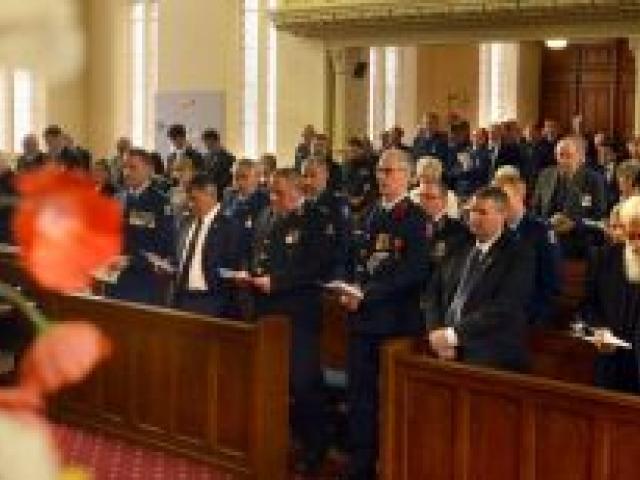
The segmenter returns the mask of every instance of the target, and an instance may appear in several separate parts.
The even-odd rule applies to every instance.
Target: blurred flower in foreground
[[[64,322],[53,325],[44,332],[26,352],[20,367],[20,386],[30,392],[35,392],[42,395],[52,394],[64,387],[78,382],[88,375],[98,363],[107,358],[111,350],[110,342],[94,325],[83,322]]]
[[[15,240],[19,246],[23,265],[39,284],[46,288],[66,292],[76,292],[87,288],[91,283],[92,273],[109,262],[121,252],[121,205],[116,200],[103,196],[96,190],[94,182],[84,173],[64,170],[53,166],[47,166],[17,177],[17,188],[21,196],[13,221]]]
[[[25,423],[12,415],[0,412],[0,440],[2,440],[0,451],[0,478],[10,480],[53,480],[58,478],[58,462],[49,436],[43,433],[42,428],[36,424]]]

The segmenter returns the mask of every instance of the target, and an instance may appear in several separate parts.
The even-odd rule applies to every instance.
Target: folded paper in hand
[[[364,299],[364,294],[359,286],[347,283],[343,281],[335,280],[330,282],[323,285],[326,289],[337,291],[338,293],[348,295],[360,299]]]
[[[174,273],[175,269],[168,260],[163,258],[156,254],[152,252],[145,252],[142,252],[142,254],[152,266],[167,273]]]
[[[111,264],[105,266],[100,268],[93,273],[93,276],[97,281],[109,284],[113,284],[117,283],[119,277],[122,271],[125,269],[129,262],[129,258],[126,256],[120,256],[115,263]]]
[[[616,336],[609,330],[606,330],[602,336],[593,335],[583,337],[585,340],[595,344],[599,343],[625,349],[632,349],[632,345]]]
[[[238,271],[226,268],[220,268],[219,267],[218,272],[221,278],[226,279],[238,279],[247,277],[247,276],[246,272],[242,271]]]

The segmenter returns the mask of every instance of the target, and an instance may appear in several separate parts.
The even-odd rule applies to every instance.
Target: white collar
[[[381,200],[381,206],[385,211],[389,211],[393,210],[394,207],[406,198],[406,194],[399,196],[395,201],[390,202],[386,202],[383,200]]]
[[[219,211],[220,209],[220,203],[216,203],[216,205],[210,209],[208,213],[202,218],[202,221],[203,225],[211,223],[211,222],[215,217]]]
[[[502,235],[502,231],[499,232],[499,233],[488,241],[484,242],[480,242],[479,240],[476,240],[476,247],[481,253],[483,257],[486,256],[486,255],[491,248],[498,240],[501,236]]]
[[[128,191],[131,194],[138,196],[141,194],[150,186],[151,182],[152,181],[148,180],[143,185],[138,188],[129,188]]]

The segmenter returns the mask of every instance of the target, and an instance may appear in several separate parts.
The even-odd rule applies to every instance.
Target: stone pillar
[[[629,46],[635,58],[635,93],[634,128],[634,135],[640,135],[640,37],[631,37],[629,40]]]

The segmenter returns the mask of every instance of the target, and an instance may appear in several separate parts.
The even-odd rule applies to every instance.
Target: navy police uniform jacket
[[[159,290],[157,279],[152,266],[144,256],[145,252],[153,253],[174,263],[175,247],[175,226],[170,205],[167,197],[150,185],[137,195],[127,191],[121,193],[124,204],[124,243],[123,254],[129,256],[129,264],[121,274],[112,293],[117,298],[148,303],[163,303],[162,294]]]
[[[358,312],[351,316],[351,330],[355,333],[380,336],[409,335],[419,334],[422,330],[422,322],[420,316],[420,298],[428,273],[428,264],[425,260],[427,253],[426,217],[421,209],[407,197],[398,202],[389,211],[380,204],[372,210],[365,224],[362,241],[358,248],[358,264],[356,274],[356,281],[362,289],[364,298]]]
[[[556,239],[555,234],[548,223],[532,214],[527,212],[513,230],[516,237],[521,241],[529,244],[533,250],[535,258],[535,273],[533,293],[527,309],[528,322],[533,325],[542,325],[547,324],[553,319],[554,307],[554,297],[560,293],[560,269],[561,255],[559,245]]]
[[[227,215],[237,220],[243,228],[243,245],[251,245],[253,241],[253,234],[255,225],[263,211],[268,207],[270,201],[269,194],[266,189],[259,187],[252,194],[245,198],[239,196],[238,192],[234,190],[228,191],[222,205],[222,211]]]
[[[346,279],[350,277],[349,273],[353,270],[352,260],[353,247],[352,249],[351,215],[348,201],[345,196],[326,189],[315,199],[307,201],[311,206],[316,208],[321,215],[320,221],[327,222],[326,229],[326,233],[334,236],[335,248],[333,252],[332,269],[331,275],[333,279]]]

